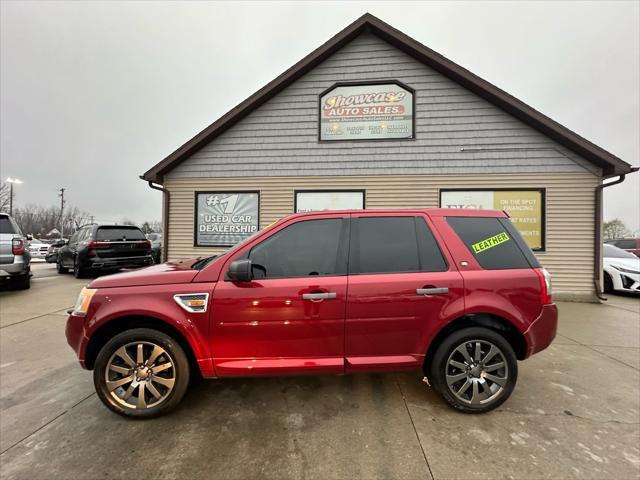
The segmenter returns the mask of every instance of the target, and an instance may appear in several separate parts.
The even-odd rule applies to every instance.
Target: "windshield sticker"
[[[498,234],[476,243],[471,246],[475,254],[480,253],[510,240],[510,238],[506,232],[503,232]]]

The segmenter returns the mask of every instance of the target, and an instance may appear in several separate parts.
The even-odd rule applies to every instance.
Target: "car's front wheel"
[[[183,349],[172,337],[153,329],[141,328],[122,332],[106,343],[97,356],[94,372],[94,384],[99,397],[108,408],[117,413],[129,417],[146,418],[161,415],[174,408],[180,401],[184,395],[188,386],[190,373],[188,360]]]
[[[497,407],[507,400],[514,388],[517,380],[517,359],[511,345],[498,333],[490,329],[479,327],[470,327],[453,332],[438,347],[431,363],[431,377],[434,387],[451,406],[466,413],[484,413]]]

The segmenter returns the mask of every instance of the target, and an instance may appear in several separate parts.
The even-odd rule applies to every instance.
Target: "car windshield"
[[[635,255],[631,253],[609,244],[605,244],[604,247],[603,256],[606,258],[622,258],[639,259]]]

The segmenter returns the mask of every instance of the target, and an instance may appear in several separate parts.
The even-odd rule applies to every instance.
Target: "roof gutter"
[[[168,259],[168,239],[169,217],[170,195],[169,191],[161,185],[154,185],[152,181],[148,181],[149,187],[155,190],[161,191],[163,194],[162,225],[163,225],[161,255],[161,261],[165,263]],[[140,176],[141,180],[145,180],[144,176]]]
[[[603,301],[607,301],[607,298],[603,296],[603,292],[600,279],[602,268],[602,195],[603,189],[615,185],[622,183],[626,179],[626,174],[621,174],[618,179],[608,183],[603,183],[597,186],[595,190],[595,237],[594,254],[594,283],[596,296]],[[639,171],[640,167],[631,167],[629,174]]]

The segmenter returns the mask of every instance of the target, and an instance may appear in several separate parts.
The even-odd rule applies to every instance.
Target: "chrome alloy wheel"
[[[504,354],[497,346],[488,341],[476,339],[478,340],[468,340],[456,347],[448,357],[446,365],[446,383],[452,394],[461,402],[471,405],[482,405],[490,402],[499,396],[507,384],[509,371]]]
[[[153,407],[164,401],[173,390],[176,379],[174,361],[165,349],[153,343],[145,341],[129,343],[115,351],[107,363],[105,374],[106,389],[116,402],[131,409],[145,409]]]

